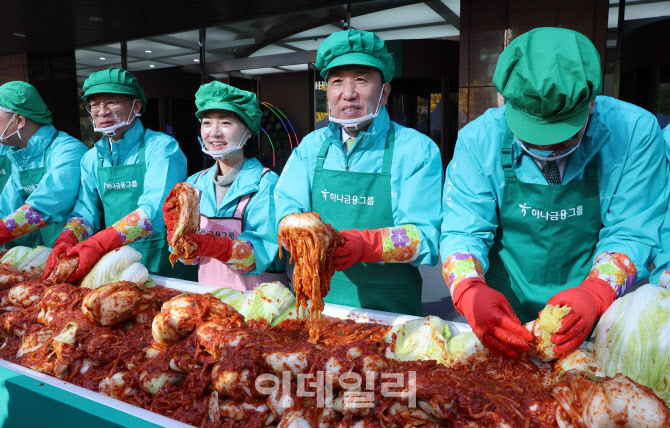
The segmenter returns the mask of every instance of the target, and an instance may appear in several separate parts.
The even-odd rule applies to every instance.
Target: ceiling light
[[[145,53],[152,53],[152,51],[150,50],[145,50]]]
[[[87,18],[93,22],[103,22],[103,18],[99,17],[91,16]]]
[[[199,62],[201,60],[197,59],[192,60],[195,62]]]
[[[22,33],[21,33],[16,32],[12,34],[13,36],[23,38],[27,37],[26,34]]]
[[[156,66],[154,64],[150,64],[149,66],[150,68],[154,68]]]
[[[104,61],[105,60],[107,59],[104,57],[100,57],[99,59]]]

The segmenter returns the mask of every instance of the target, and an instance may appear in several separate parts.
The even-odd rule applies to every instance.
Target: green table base
[[[42,427],[65,426],[72,428],[84,428],[141,427],[145,428],[159,426],[121,411],[48,384],[5,368],[0,367],[0,427]]]

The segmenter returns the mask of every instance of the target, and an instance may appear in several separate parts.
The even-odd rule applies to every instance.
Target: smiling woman
[[[257,135],[260,129],[261,112],[255,95],[217,81],[201,86],[195,94],[196,116],[201,122],[199,139],[203,152],[216,160],[215,166],[190,176],[188,181],[200,198],[199,207],[200,215],[198,232],[184,233],[179,245],[181,251],[176,253],[185,264],[199,264],[199,279],[200,283],[243,289],[253,289],[263,282],[280,281],[286,283],[286,276],[283,264],[278,260],[277,229],[274,213],[273,193],[277,175],[266,168],[254,157],[248,155],[244,149],[246,143],[252,135]],[[176,212],[169,196],[163,207],[164,217],[169,230],[168,235],[179,234]],[[170,195],[180,192],[176,186]]]

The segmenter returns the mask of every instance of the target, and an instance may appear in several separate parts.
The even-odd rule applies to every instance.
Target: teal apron
[[[11,160],[6,155],[2,154],[0,157],[0,190],[4,189],[5,185],[11,176],[12,166]]]
[[[98,154],[98,175],[100,197],[103,205],[105,226],[110,226],[138,208],[138,202],[144,190],[144,183],[146,171],[144,133],[138,153],[138,164],[103,167],[103,158]],[[143,238],[129,245],[138,250],[142,255],[141,263],[153,274],[185,279],[197,279],[197,268],[178,264],[173,269],[169,261],[169,253],[166,237],[166,228],[162,231]]]
[[[311,199],[312,209],[319,214],[324,222],[329,223],[338,230],[353,229],[375,229],[394,226],[391,199],[391,171],[394,143],[393,125],[391,124],[386,136],[382,169],[381,173],[364,173],[323,169],[324,160],[331,144],[327,138],[324,142],[317,157],[313,180]],[[417,267],[408,264],[356,263],[347,270],[335,273],[331,282],[331,288],[324,302],[385,311],[422,316],[421,294],[422,290],[422,280]]]
[[[516,178],[512,165],[511,145],[514,138],[508,129],[504,139],[502,159],[505,182],[503,198],[500,208],[499,225],[493,246],[489,254],[490,265],[486,277],[486,284],[504,294],[522,323],[536,319],[548,300],[558,292],[578,285],[585,280],[591,268],[595,249],[602,226],[596,157],[588,163],[583,180],[562,185],[553,185],[522,183]]]
[[[60,234],[66,223],[64,220],[63,222],[50,224],[40,229],[16,239],[11,242],[7,247],[21,246],[34,247],[41,245],[52,247],[55,241]],[[40,168],[27,169],[18,172],[20,183],[23,193],[24,201],[36,190],[41,180],[47,171],[47,166],[49,157],[53,148],[53,144],[59,134],[56,131],[45,151],[44,166]]]

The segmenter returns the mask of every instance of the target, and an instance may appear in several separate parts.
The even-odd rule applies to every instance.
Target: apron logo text
[[[136,179],[131,181],[129,181],[110,183],[105,183],[105,188],[108,189],[115,189],[119,190],[127,188],[132,188],[130,187],[136,188],[138,187]]]
[[[535,217],[538,219],[543,218],[548,221],[553,221],[564,220],[570,217],[583,215],[583,206],[581,205],[577,206],[576,208],[564,209],[560,211],[546,212],[531,207],[524,204],[518,204],[521,209],[522,217],[525,217],[527,210],[531,209],[531,216]]]
[[[325,189],[321,191],[325,202],[330,198],[333,202],[337,202],[345,204],[349,204],[358,205],[358,204],[371,206],[374,205],[374,196],[354,196],[342,194],[339,195],[335,193],[329,192]]]

